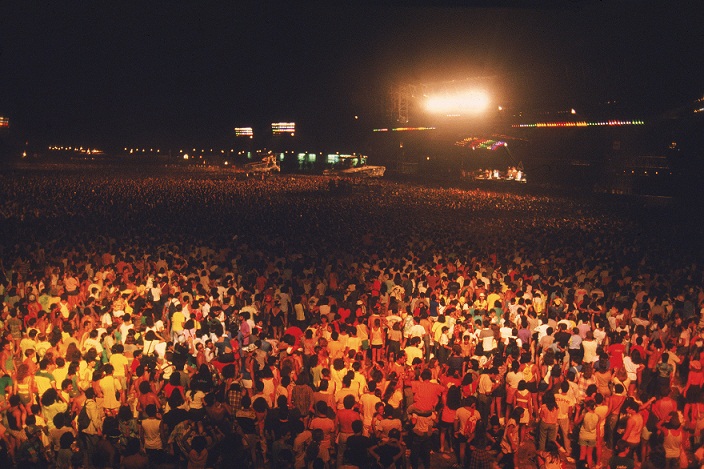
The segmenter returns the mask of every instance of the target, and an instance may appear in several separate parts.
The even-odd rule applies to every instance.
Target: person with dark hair
[[[438,423],[440,434],[440,453],[451,453],[454,442],[454,423],[457,411],[461,406],[461,391],[459,386],[454,385],[449,387],[447,392],[443,396],[443,405]]]
[[[82,447],[86,452],[87,457],[89,461],[93,461],[97,451],[97,447],[100,440],[100,435],[102,431],[105,414],[99,407],[95,399],[95,393],[92,386],[85,391],[86,399],[84,403],[85,410],[89,420],[88,426],[83,429],[79,428],[79,438],[82,443]]]
[[[73,429],[70,425],[70,416],[65,413],[58,413],[52,418],[53,428],[49,429],[49,439],[51,443],[51,447],[56,451],[60,451],[60,442],[61,438],[64,434],[69,433],[73,436]]]
[[[437,421],[437,415],[435,411],[423,412],[414,410],[409,415],[411,421],[413,425],[411,436],[411,447],[410,462],[413,469],[419,468],[419,461],[422,461],[425,469],[430,469],[431,438],[434,426]]]
[[[15,454],[16,465],[20,468],[33,468],[42,469],[48,467],[49,460],[49,456],[45,449],[42,439],[42,428],[36,424],[36,419],[34,415],[28,415],[26,421],[27,426],[25,427],[26,439],[20,445]]]
[[[117,344],[112,347],[110,359],[109,360],[110,365],[112,365],[114,370],[113,375],[120,383],[122,389],[127,389],[127,382],[126,378],[129,373],[129,365],[130,361],[124,356],[125,347],[121,344]]]
[[[623,441],[621,440],[616,443],[614,452],[609,462],[609,469],[635,469],[635,461],[631,453],[631,448]]]
[[[487,450],[488,442],[485,436],[477,434],[468,444],[469,453],[465,467],[468,469],[493,469],[495,462],[495,457]]]
[[[475,396],[471,396],[463,399],[462,406],[457,410],[455,415],[454,432],[456,457],[459,464],[465,463],[465,453],[467,448],[467,444],[476,435],[477,427],[481,420],[481,416],[477,408],[477,400]]]
[[[629,401],[623,405],[625,406],[627,417],[626,427],[623,435],[621,441],[627,445],[631,451],[631,455],[636,456],[635,452],[640,444],[645,424],[643,416],[640,412],[640,406],[634,401]],[[651,406],[651,412],[654,412]]]
[[[187,456],[187,469],[205,469],[208,458],[207,439],[203,436],[198,434],[191,442],[191,449]]]
[[[338,466],[342,465],[346,447],[346,440],[354,434],[353,423],[361,420],[361,416],[358,411],[352,408],[357,404],[353,395],[346,395],[343,400],[344,409],[338,410],[336,414],[335,419],[338,446],[337,451],[337,464]]]
[[[129,439],[139,438],[139,426],[137,420],[134,418],[130,407],[125,405],[120,407],[117,414],[118,426],[120,433],[120,448],[123,449],[125,448]]]
[[[357,467],[360,469],[367,469],[369,466],[369,448],[371,448],[373,444],[370,437],[363,435],[364,426],[362,420],[357,420],[352,423],[353,434],[348,437],[346,441],[346,450],[344,455],[343,462]]]
[[[380,444],[369,448],[369,453],[379,466],[384,469],[398,468],[405,467],[404,461],[405,451],[405,446],[401,438],[401,432],[396,429],[392,429],[389,433],[389,437]]]
[[[293,452],[290,442],[292,434],[291,425],[288,421],[280,426],[271,446],[271,453],[272,467],[280,468],[285,467],[288,462],[288,454]]]
[[[56,469],[69,469],[73,467],[72,460],[74,453],[72,446],[74,445],[75,439],[74,435],[70,431],[61,434],[61,436],[58,441],[58,446],[53,445],[56,451],[55,466]]]
[[[562,469],[562,462],[560,458],[559,448],[556,442],[551,440],[546,443],[546,447],[545,451],[538,453],[539,468],[543,469]]]
[[[148,405],[162,406],[158,396],[154,391],[149,381],[141,381],[138,386],[139,394],[137,397],[137,409],[143,417]]]
[[[47,424],[48,429],[53,429],[54,425],[53,420],[56,415],[66,412],[68,408],[67,403],[60,398],[56,389],[50,388],[41,396],[42,411],[42,415]]]
[[[314,392],[310,384],[309,374],[303,370],[300,374],[299,374],[291,391],[291,396],[290,401],[291,405],[297,408],[301,415],[306,415],[311,407],[314,403],[313,398]]]
[[[104,376],[99,380],[98,384],[101,394],[102,400],[102,406],[110,415],[116,415],[122,403],[126,402],[125,392],[119,380],[118,380],[113,376],[114,370],[113,366],[109,364],[103,366]]]
[[[179,389],[174,389],[167,401],[169,409],[163,416],[163,424],[165,425],[167,433],[172,431],[177,425],[187,419],[188,419],[188,412],[185,408],[185,401]]]
[[[150,466],[150,462],[147,456],[143,455],[140,451],[140,441],[138,438],[131,437],[126,442],[124,446],[123,456],[120,462],[120,469],[146,469]]]
[[[310,421],[308,427],[313,433],[317,430],[322,431],[322,439],[320,442],[320,450],[326,454],[329,454],[335,440],[336,428],[335,422],[328,416],[328,407],[324,402],[320,401],[315,404],[315,415]]]
[[[161,461],[163,453],[162,430],[162,422],[158,417],[156,404],[148,404],[145,409],[146,417],[139,422],[141,427],[140,433],[142,440],[142,444],[149,460],[150,466],[155,466]]]
[[[557,436],[557,427],[559,410],[554,396],[550,391],[543,396],[543,401],[539,411],[539,418],[540,418],[538,430],[539,436],[537,448],[538,451],[545,451],[545,446],[547,441],[555,441]]]
[[[595,411],[595,401],[589,400],[584,403],[584,408],[580,414],[575,418],[575,424],[581,424],[578,441],[579,441],[580,451],[579,459],[585,463],[588,467],[594,467],[594,450],[597,445],[598,432],[598,428],[600,424],[599,417]]]
[[[199,420],[205,415],[206,411],[204,407],[204,402],[205,394],[202,389],[202,383],[198,382],[192,382],[190,388],[186,392],[185,397],[190,418],[195,421]]]
[[[481,372],[477,388],[478,409],[482,417],[482,422],[488,422],[491,410],[491,406],[493,399],[493,394],[496,389],[501,383],[495,379],[499,371],[494,368],[485,368]]]
[[[426,413],[432,411],[437,405],[442,396],[446,393],[447,388],[438,383],[432,381],[432,372],[428,369],[424,369],[420,375],[420,380],[415,380],[411,382],[411,388],[413,392],[413,403],[408,409],[409,416],[413,412]]]
[[[236,430],[242,434],[246,440],[250,451],[251,460],[256,463],[257,459],[257,444],[259,441],[259,433],[257,426],[257,417],[256,412],[251,408],[252,402],[250,396],[245,394],[241,400],[241,408],[237,409],[235,413],[235,421],[234,425]]]
[[[175,371],[168,377],[168,382],[164,385],[163,390],[164,396],[169,399],[174,389],[178,389],[181,395],[185,397],[185,389],[181,382],[181,372]]]
[[[26,440],[27,436],[23,429],[25,425],[27,414],[25,406],[22,404],[20,396],[16,394],[12,394],[8,400],[9,407],[7,410],[7,417],[8,425],[7,434],[11,437],[9,441],[11,444],[9,448],[10,453],[13,454],[19,449],[20,444]]]
[[[504,469],[513,469],[516,464],[516,455],[520,446],[520,430],[519,423],[525,410],[520,407],[515,407],[512,411],[510,416],[506,423],[503,436],[500,443],[501,456],[500,463]]]
[[[55,377],[49,371],[50,366],[53,367],[53,365],[48,358],[43,358],[39,363],[39,370],[35,372],[34,379],[35,385],[37,390],[37,394],[41,397],[50,389],[56,389],[57,385]]]
[[[562,436],[565,451],[567,455],[567,461],[571,463],[574,462],[572,455],[572,450],[570,430],[570,423],[573,418],[576,405],[574,397],[569,393],[570,387],[568,381],[561,381],[559,392],[555,393],[554,397],[559,410],[558,415],[558,429]]]

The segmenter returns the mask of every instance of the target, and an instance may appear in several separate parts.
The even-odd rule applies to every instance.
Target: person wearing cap
[[[473,308],[481,314],[485,314],[488,310],[488,302],[486,299],[486,294],[482,291],[477,295],[477,299],[475,300],[473,304]]]

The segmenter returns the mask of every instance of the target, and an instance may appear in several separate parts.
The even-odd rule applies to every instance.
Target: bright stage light
[[[490,103],[489,95],[484,90],[470,90],[470,91],[454,93],[448,93],[440,95],[429,96],[426,102],[426,110],[433,113],[462,115],[475,114],[481,113],[487,109]]]

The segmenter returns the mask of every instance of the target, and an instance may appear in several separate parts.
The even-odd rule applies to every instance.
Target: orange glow
[[[488,93],[482,90],[471,90],[463,92],[442,94],[428,97],[425,104],[426,110],[432,113],[460,115],[477,114],[484,112],[488,107],[490,103],[490,99]]]

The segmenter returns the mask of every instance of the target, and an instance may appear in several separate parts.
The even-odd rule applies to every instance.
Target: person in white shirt
[[[422,338],[426,335],[426,331],[424,327],[420,324],[420,319],[421,318],[418,317],[414,318],[414,323],[411,327],[408,336],[410,338],[417,337]]]
[[[516,338],[513,334],[513,329],[512,325],[508,319],[503,321],[503,325],[500,329],[500,336],[504,344],[508,344],[510,338]]]
[[[121,336],[121,343],[124,344],[128,334],[129,329],[135,329],[129,314],[125,314],[123,317],[123,321],[119,328]]]
[[[100,356],[103,352],[103,348],[98,338],[99,331],[96,328],[89,333],[89,336],[84,342],[82,351],[85,353],[93,347]]]
[[[368,384],[368,391],[363,394],[359,399],[363,425],[364,425],[364,433],[367,435],[371,434],[372,428],[373,418],[376,412],[376,405],[382,401],[375,393],[377,388],[376,382],[370,381]]]
[[[409,345],[405,347],[404,352],[406,356],[406,363],[409,367],[412,365],[415,358],[423,359],[423,352],[419,345],[421,343],[421,339],[418,337],[413,337],[408,340]]]

